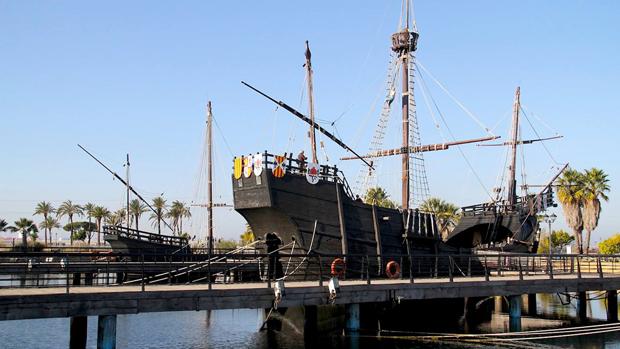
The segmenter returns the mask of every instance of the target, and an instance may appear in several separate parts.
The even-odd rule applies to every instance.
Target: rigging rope
[[[478,182],[483,189],[492,201],[494,200],[493,197],[489,192],[482,180],[464,152],[461,147],[457,145],[456,147],[463,158],[472,172],[475,176]],[[432,95],[429,96],[435,108],[446,128],[451,138],[455,141],[457,141],[453,133],[447,123],[442,113]],[[419,74],[422,87],[422,91],[427,90],[428,92],[428,87],[424,79],[423,75],[421,71],[419,71]]]
[[[521,110],[527,121],[530,126],[534,132],[536,136],[540,139],[542,139],[538,132],[534,127],[526,113],[524,109],[522,107]],[[546,145],[544,140],[540,141],[550,158],[555,164],[559,166],[560,164],[553,156]]]
[[[415,64],[424,70],[425,73],[429,75],[434,82],[463,110],[473,120],[486,132],[491,136],[495,136],[489,128],[477,117],[470,111],[440,82],[426,69],[422,63],[418,60]]]

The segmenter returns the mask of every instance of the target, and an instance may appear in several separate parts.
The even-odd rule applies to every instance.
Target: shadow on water
[[[390,333],[384,331],[380,337],[362,332],[361,336],[320,335],[313,339],[312,344],[305,344],[301,331],[285,331],[279,332],[259,331],[264,319],[264,310],[241,309],[212,311],[161,313],[149,313],[117,316],[117,348],[185,348],[189,349],[216,348],[238,349],[243,348],[335,348],[361,349],[372,348],[520,348],[547,347],[578,348],[620,348],[620,332],[614,332],[522,342],[498,342],[490,343],[475,340],[457,342],[440,340],[422,341],[412,338],[417,333],[409,332]],[[68,348],[69,336],[69,318],[55,319],[21,320],[0,322],[1,348]],[[576,313],[575,300],[571,298],[570,302],[555,295],[537,295],[537,317],[523,317],[523,330],[574,326]],[[495,312],[490,320],[472,328],[449,328],[450,332],[490,333],[507,332],[507,314]],[[598,323],[606,319],[606,301],[593,291],[589,296],[588,316],[591,322]],[[88,348],[96,348],[96,337],[97,317],[88,317]],[[427,328],[423,331],[443,332],[448,331],[444,328]]]

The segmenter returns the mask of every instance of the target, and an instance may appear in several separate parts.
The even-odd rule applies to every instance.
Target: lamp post
[[[549,242],[549,258],[551,258],[552,242],[552,236],[551,238],[552,233],[551,226],[557,217],[555,214],[547,215],[546,213],[544,217],[544,222],[548,223],[548,230],[549,238],[548,236]]]

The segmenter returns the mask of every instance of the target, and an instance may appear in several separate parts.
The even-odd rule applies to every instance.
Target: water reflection
[[[441,347],[445,348],[498,347],[497,343],[488,344],[425,342],[414,341],[410,339],[390,339],[383,337],[365,337],[319,336],[310,344],[304,343],[303,335],[296,331],[278,332],[258,331],[263,322],[264,314],[263,310],[237,310],[161,313],[149,313],[130,315],[119,315],[117,323],[117,348],[228,348],[232,349],[247,348],[302,348],[306,347],[341,348],[430,348]],[[0,322],[0,335],[2,339],[2,348],[61,348],[69,346],[69,319],[41,319]],[[537,317],[523,316],[523,329],[560,328],[575,324],[576,310],[576,298],[552,294],[542,294],[537,296]],[[583,335],[567,338],[557,338],[532,341],[532,345],[543,345],[567,348],[620,348],[620,335],[617,331],[594,335]],[[508,332],[508,315],[504,312],[493,314],[490,321],[485,322],[474,328],[466,328],[470,332],[485,333]],[[606,301],[600,292],[588,293],[588,318],[594,322],[604,321],[606,317]],[[88,317],[88,348],[96,348],[96,317]],[[523,298],[524,308],[523,314],[527,314],[527,299]],[[514,347],[513,344],[503,344],[499,347]],[[424,314],[411,314],[411,316],[424,316]]]

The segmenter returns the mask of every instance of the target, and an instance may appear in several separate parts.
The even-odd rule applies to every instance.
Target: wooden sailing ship
[[[422,212],[412,204],[412,168],[424,152],[437,151],[464,144],[484,142],[500,138],[492,135],[468,140],[422,145],[416,137],[417,125],[412,78],[418,35],[415,25],[410,26],[409,1],[404,1],[401,30],[392,35],[393,62],[400,67],[401,74],[402,145],[394,149],[376,149],[365,155],[360,155],[318,124],[314,118],[311,56],[309,47],[306,48],[306,69],[308,85],[309,115],[305,115],[244,82],[247,86],[307,123],[310,127],[309,135],[312,152],[311,162],[295,159],[291,153],[281,156],[263,153],[235,158],[232,182],[235,208],[247,221],[258,239],[274,234],[283,242],[295,242],[296,247],[304,251],[322,254],[352,254],[381,256],[450,253],[503,244],[501,249],[534,252],[534,237],[537,225],[532,205],[552,205],[551,191],[549,185],[536,195],[517,198],[513,170],[508,201],[492,202],[493,209],[489,211],[490,203],[463,208],[463,218],[446,243],[441,237],[435,212]],[[362,160],[371,174],[374,169],[372,160],[387,156],[400,156],[402,180],[401,191],[402,207],[391,209],[361,202],[350,188],[343,174],[336,167],[317,165],[315,131],[318,131],[352,154],[340,160]],[[515,148],[519,142],[515,130],[509,143]],[[387,113],[394,97],[394,93],[386,98]],[[518,111],[515,119],[518,125]]]
[[[490,202],[470,206],[462,207],[462,216],[459,223],[447,238],[447,243],[453,246],[476,248],[480,250],[498,250],[508,252],[535,253],[538,246],[538,214],[556,205],[553,198],[553,183],[563,171],[567,168],[568,164],[564,165],[542,188],[538,193],[532,194],[526,193],[521,196],[517,196],[517,184],[516,175],[518,146],[559,138],[562,136],[524,140],[520,139],[521,100],[520,87],[517,87],[515,94],[510,139],[506,142],[495,144],[481,144],[481,146],[509,146],[509,155],[506,180],[506,195],[502,197],[500,187],[498,198]],[[525,182],[522,186],[527,189]]]
[[[442,241],[435,214],[431,212],[423,212],[411,205],[411,191],[410,178],[412,158],[424,152],[444,150],[456,145],[481,142],[498,138],[493,136],[467,140],[427,145],[411,143],[410,124],[415,116],[411,109],[413,94],[413,86],[410,82],[410,72],[414,63],[414,53],[417,47],[418,33],[409,23],[409,1],[405,1],[403,26],[392,37],[392,50],[395,56],[394,64],[399,64],[402,71],[402,146],[395,149],[381,150],[364,155],[360,155],[317,123],[314,118],[311,53],[307,45],[305,66],[307,75],[309,104],[309,117],[286,104],[273,98],[245,82],[246,86],[288,111],[309,125],[309,135],[312,152],[310,161],[293,157],[293,154],[275,155],[266,152],[235,158],[232,181],[235,210],[245,218],[258,238],[268,239],[273,235],[284,243],[294,242],[294,246],[302,251],[326,255],[376,255],[384,257],[383,264],[389,261],[389,256],[395,256],[446,253],[458,253],[461,249],[457,246],[449,246]],[[402,206],[398,208],[388,208],[362,202],[353,192],[343,174],[337,167],[317,164],[315,133],[317,130],[335,143],[354,155],[341,160],[361,160],[371,172],[374,168],[371,159],[387,156],[400,156],[402,160]]]

